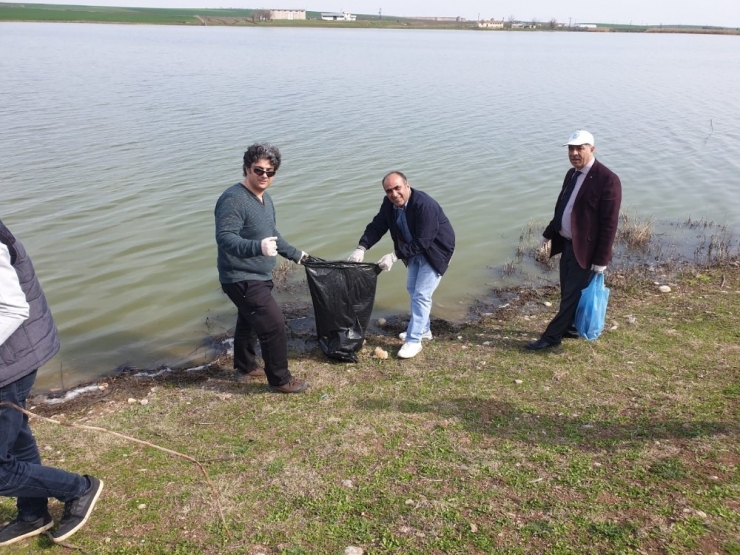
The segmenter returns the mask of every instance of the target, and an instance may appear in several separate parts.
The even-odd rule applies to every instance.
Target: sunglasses
[[[252,168],[252,170],[257,176],[261,176],[265,175],[269,178],[271,178],[276,174],[276,170],[267,170],[263,168],[257,166],[257,167]]]

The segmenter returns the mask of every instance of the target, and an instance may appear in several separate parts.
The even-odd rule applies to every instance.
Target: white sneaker
[[[421,339],[424,340],[432,340],[433,338],[431,331],[427,331],[429,332],[423,333]],[[404,341],[405,341],[407,336],[407,332],[402,332],[399,334],[399,338]]]
[[[415,357],[422,349],[421,343],[411,343],[406,342],[402,346],[397,355],[400,358],[407,359]]]

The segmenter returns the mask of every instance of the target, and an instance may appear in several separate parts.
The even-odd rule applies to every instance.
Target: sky
[[[589,2],[570,0],[502,0],[494,3],[489,0],[242,0],[41,0],[41,3],[182,8],[255,8],[278,9],[306,9],[310,11],[347,11],[352,13],[377,14],[381,9],[383,14],[408,17],[421,16],[460,16],[470,20],[480,19],[510,19],[548,21],[553,18],[563,23],[591,23],[595,22],[643,25],[648,24],[679,24],[720,26],[740,28],[740,0],[593,0]]]

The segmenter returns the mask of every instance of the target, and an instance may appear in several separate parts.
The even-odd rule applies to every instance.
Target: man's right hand
[[[544,249],[550,241],[550,240],[546,238],[543,236],[542,238],[541,236],[539,247],[540,250]]]
[[[277,237],[267,237],[261,241],[261,250],[263,255],[272,257],[277,256],[278,252],[276,243]]]
[[[358,247],[353,252],[348,258],[347,261],[352,262],[363,262],[364,259],[365,249]]]

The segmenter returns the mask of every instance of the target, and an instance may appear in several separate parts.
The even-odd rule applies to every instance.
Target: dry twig
[[[38,415],[9,402],[0,402],[0,407],[5,406],[12,408],[21,412],[30,418],[38,419],[59,425],[86,430],[105,433],[136,443],[156,449],[164,452],[187,460],[193,463],[199,468],[214,494],[220,517],[227,535],[231,540],[231,535],[226,523],[218,492],[209,477],[205,469],[199,461],[194,458],[176,451],[165,448],[149,442],[132,437],[100,427],[61,422],[57,420]]]

